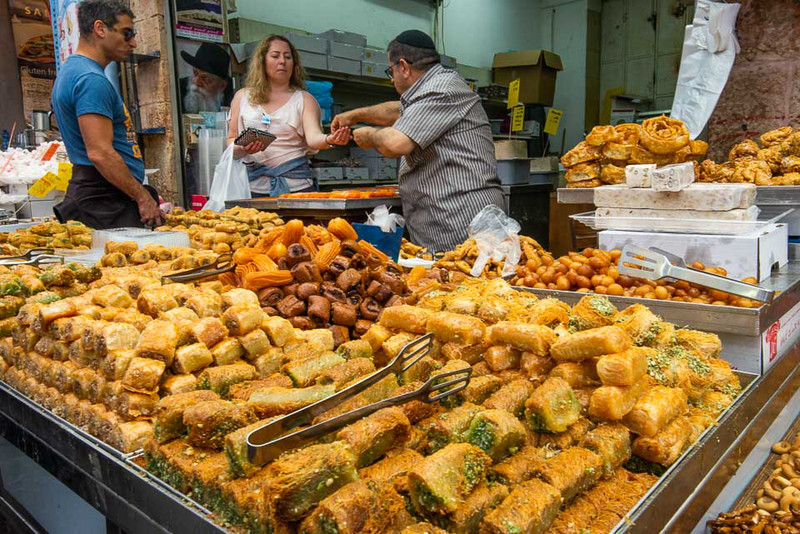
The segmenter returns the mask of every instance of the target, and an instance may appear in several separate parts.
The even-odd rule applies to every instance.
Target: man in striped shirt
[[[478,212],[490,203],[503,207],[503,199],[498,176],[490,124],[479,98],[455,71],[442,67],[433,41],[424,33],[414,29],[402,33],[390,43],[387,50],[390,67],[386,71],[400,95],[401,100],[353,110],[336,115],[332,123],[332,131],[361,122],[374,124],[380,127],[360,127],[353,131],[354,140],[363,149],[373,148],[386,157],[402,157],[399,172],[399,187],[403,205],[403,211],[412,241],[433,251],[450,250],[468,237],[468,224]]]

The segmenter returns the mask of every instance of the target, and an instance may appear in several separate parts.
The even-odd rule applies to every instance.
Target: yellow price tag
[[[38,180],[29,188],[28,193],[33,196],[40,198],[44,198],[48,194],[54,189],[57,180],[57,176],[50,172],[48,172],[43,177]]]
[[[60,162],[58,165],[58,171],[57,180],[55,184],[55,188],[62,191],[66,191],[67,187],[72,176],[72,163]]]
[[[507,109],[511,109],[517,106],[519,102],[520,79],[518,78],[509,83],[508,102]]]
[[[562,111],[557,109],[553,108],[549,109],[544,128],[545,133],[553,135],[557,133],[560,121],[562,117],[563,113]]]
[[[512,132],[516,132],[522,130],[524,126],[525,105],[519,105],[514,108],[512,113],[511,130]]]

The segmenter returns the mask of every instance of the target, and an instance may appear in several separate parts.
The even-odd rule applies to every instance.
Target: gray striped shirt
[[[503,198],[497,171],[492,134],[487,116],[476,93],[470,90],[465,81],[454,71],[437,64],[431,68],[400,97],[400,117],[393,126],[414,141],[419,146],[402,158],[399,173],[399,186],[406,224],[413,242],[435,251],[451,250],[468,237],[468,226],[474,216],[488,204],[503,206]]]

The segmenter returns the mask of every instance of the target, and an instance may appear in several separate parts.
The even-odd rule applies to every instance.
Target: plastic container
[[[358,235],[358,240],[362,239],[370,243],[378,249],[388,255],[393,261],[397,261],[401,247],[404,231],[404,227],[396,227],[394,232],[384,232],[380,227],[361,223],[353,223],[352,225]]]
[[[502,185],[512,185],[527,184],[530,179],[530,158],[514,158],[512,159],[501,159],[497,161],[498,176]]]
[[[182,231],[155,231],[142,228],[115,228],[117,229],[95,230],[92,237],[92,249],[97,250],[104,249],[106,242],[113,241],[117,242],[128,241],[136,241],[140,248],[149,244],[159,244],[168,247],[172,246],[181,247],[189,247],[190,243],[189,238],[187,233]]]
[[[640,232],[654,232],[742,236],[763,230],[787,216],[793,210],[781,210],[780,214],[772,210],[762,210],[757,220],[747,221],[718,220],[714,219],[691,219],[691,210],[686,210],[686,218],[632,217],[597,217],[594,211],[571,215],[570,218],[587,226],[594,230],[622,230]]]

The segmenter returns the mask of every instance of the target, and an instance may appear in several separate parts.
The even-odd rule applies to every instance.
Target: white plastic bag
[[[475,239],[479,252],[470,274],[474,277],[480,276],[487,262],[492,259],[498,262],[504,261],[502,273],[504,277],[514,273],[521,257],[521,250],[519,238],[520,226],[518,222],[505,214],[502,209],[495,205],[488,205],[475,216],[469,226],[469,236]]]
[[[380,227],[383,232],[389,232],[394,233],[396,227],[404,227],[405,223],[405,219],[401,215],[390,213],[389,208],[385,205],[380,205],[375,207],[372,213],[368,215],[366,224]]]
[[[687,26],[685,36],[679,73],[670,117],[684,121],[694,140],[701,133],[711,115],[726,84],[736,56],[740,49],[734,31],[740,4],[713,3],[706,0],[697,0],[693,25]]]
[[[233,157],[234,144],[231,144],[223,153],[219,162],[215,168],[214,175],[209,194],[209,198],[203,209],[219,212],[225,210],[225,200],[249,199],[251,196],[247,171],[243,163]]]

